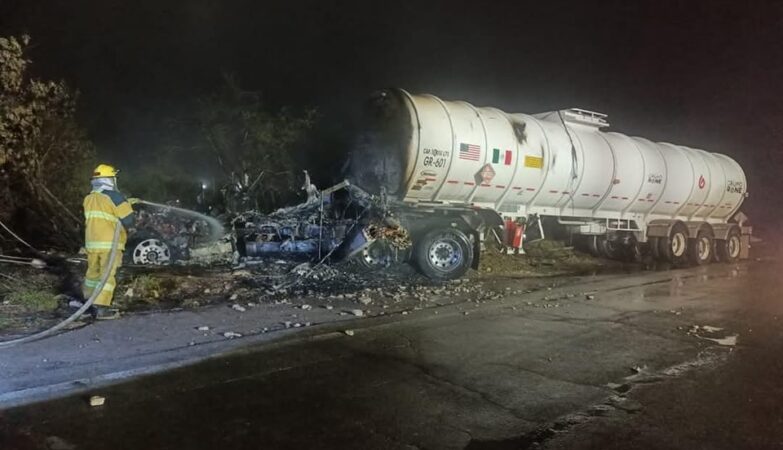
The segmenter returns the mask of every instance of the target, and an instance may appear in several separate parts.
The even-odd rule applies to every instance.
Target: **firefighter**
[[[92,190],[85,198],[83,203],[85,218],[85,247],[87,255],[88,266],[83,287],[83,294],[86,300],[93,294],[93,290],[99,285],[105,271],[109,271],[108,279],[94,303],[93,317],[100,320],[119,318],[119,311],[110,307],[116,283],[115,274],[122,261],[122,255],[127,239],[127,231],[133,226],[134,215],[131,203],[117,189],[117,169],[107,164],[100,164],[94,170],[91,182]],[[121,227],[116,254],[112,264],[110,258],[115,228]]]

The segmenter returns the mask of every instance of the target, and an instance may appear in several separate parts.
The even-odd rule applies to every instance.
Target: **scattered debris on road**
[[[736,346],[737,344],[739,335],[732,335],[722,338],[703,338],[712,341],[720,345],[725,346]]]
[[[738,334],[730,334],[723,336],[718,335],[720,332],[724,331],[724,328],[706,325],[694,325],[688,330],[687,334],[705,340],[717,343],[718,345],[731,347],[736,346],[739,336]]]
[[[102,396],[96,395],[94,395],[89,398],[89,402],[90,406],[95,407],[102,406],[105,404],[106,398]]]
[[[630,368],[631,372],[635,374],[641,374],[646,368],[646,366],[634,366]]]

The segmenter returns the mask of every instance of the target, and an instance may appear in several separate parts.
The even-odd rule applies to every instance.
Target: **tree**
[[[188,115],[177,125],[178,132],[168,154],[183,161],[193,157],[207,158],[217,163],[230,201],[239,200],[229,207],[234,210],[246,208],[268,209],[279,206],[293,199],[301,183],[301,174],[296,156],[317,119],[317,112],[312,108],[298,113],[289,108],[273,111],[264,104],[260,93],[241,89],[236,81],[230,76],[224,76],[224,85],[215,93],[198,99]]]
[[[24,56],[29,39],[26,35],[18,39],[14,37],[0,37],[0,219],[9,220],[32,241],[69,248],[77,247],[80,241],[78,212],[85,179],[89,177],[89,165],[94,159],[94,147],[74,118],[77,94],[68,88],[64,82],[44,81],[30,77],[29,70],[31,62]]]

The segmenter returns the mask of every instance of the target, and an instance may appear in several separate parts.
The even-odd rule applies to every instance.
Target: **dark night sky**
[[[163,120],[185,107],[189,99],[215,88],[222,72],[234,72],[245,88],[263,91],[271,105],[318,106],[330,127],[348,129],[360,103],[374,90],[391,86],[497,107],[513,112],[536,112],[574,106],[608,113],[615,130],[730,154],[746,167],[754,192],[772,183],[783,190],[782,176],[765,169],[775,163],[783,170],[783,2],[746,1],[552,1],[432,2],[201,0],[0,0],[1,34],[27,32],[34,38],[33,60],[40,76],[63,78],[82,92],[81,114],[105,157],[136,164],[155,144]]]

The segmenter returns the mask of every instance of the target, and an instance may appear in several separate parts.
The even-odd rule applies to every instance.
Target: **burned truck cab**
[[[340,261],[362,252],[375,240],[373,233],[382,228],[377,225],[383,214],[376,201],[364,191],[353,186],[348,181],[324,190],[311,190],[307,201],[296,206],[279,209],[270,214],[247,212],[238,216],[232,223],[236,236],[237,248],[241,257],[251,261],[257,258],[274,257],[315,261]]]

